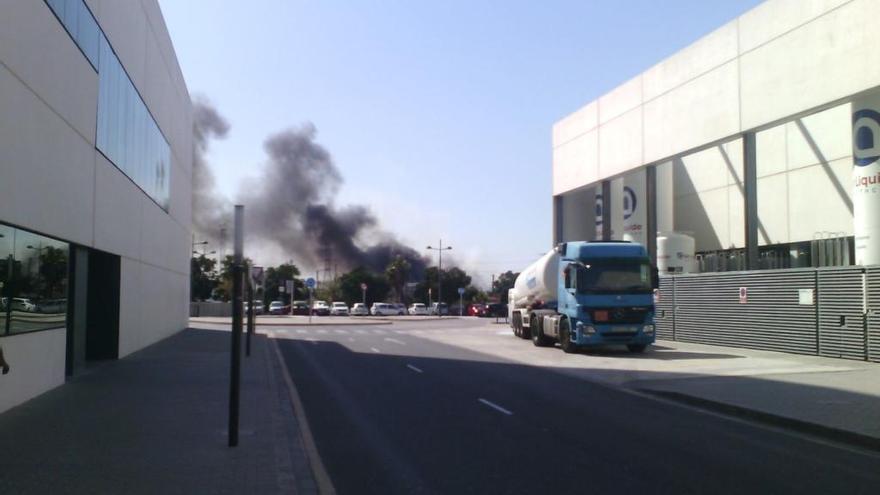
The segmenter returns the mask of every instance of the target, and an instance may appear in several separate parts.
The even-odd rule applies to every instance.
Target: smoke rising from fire
[[[344,180],[328,151],[316,141],[317,130],[311,123],[270,135],[263,143],[267,158],[257,177],[245,182],[238,195],[237,202],[245,205],[245,226],[247,243],[283,253],[283,259],[292,258],[299,265],[314,268],[338,268],[340,272],[361,266],[380,273],[396,255],[403,256],[411,265],[411,278],[420,279],[426,266],[426,258],[415,250],[399,242],[394,235],[384,230],[368,207],[361,205],[336,206],[336,197]],[[210,103],[197,98],[194,115],[193,222],[198,232],[218,242],[219,226],[228,221],[231,203],[221,197],[216,190],[214,178],[205,158],[210,140],[225,138],[230,126]]]

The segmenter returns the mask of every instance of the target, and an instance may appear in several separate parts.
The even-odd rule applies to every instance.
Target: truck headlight
[[[654,334],[655,330],[655,327],[652,323],[651,325],[644,325],[643,329],[643,333],[646,334],[650,335]]]
[[[579,322],[578,326],[583,335],[585,335],[589,336],[595,334],[595,328],[592,326],[588,325],[584,325]]]

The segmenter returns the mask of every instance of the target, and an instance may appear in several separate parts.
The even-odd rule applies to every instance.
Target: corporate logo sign
[[[636,210],[637,206],[637,197],[633,189],[628,186],[624,186],[623,205],[623,214],[624,220],[629,220]],[[602,225],[602,214],[604,206],[603,197],[601,194],[596,194],[596,201],[595,211],[596,217],[596,225]]]
[[[880,111],[880,97],[874,95],[854,100],[852,104],[853,178],[853,210],[856,264],[862,265],[873,264],[880,264]]]
[[[856,192],[866,192],[877,193],[877,184],[880,184],[880,173],[875,165],[880,157],[880,113],[872,109],[864,108],[853,112],[853,152],[855,169],[854,173]]]

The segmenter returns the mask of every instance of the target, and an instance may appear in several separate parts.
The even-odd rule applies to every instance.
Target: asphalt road
[[[276,329],[282,354],[303,400],[320,455],[339,494],[482,493],[758,493],[880,493],[880,454],[825,443],[798,435],[631,394],[565,374],[551,368],[514,363],[471,349],[425,339],[426,332],[497,334],[498,327],[486,326],[485,321],[453,320],[446,322],[401,323],[384,327],[346,327],[318,329]]]

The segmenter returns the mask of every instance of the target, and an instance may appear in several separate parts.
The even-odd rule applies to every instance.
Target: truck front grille
[[[650,307],[612,307],[610,308],[596,308],[589,311],[591,319],[594,323],[603,324],[607,323],[612,324],[625,324],[644,323],[646,316],[650,311]]]

